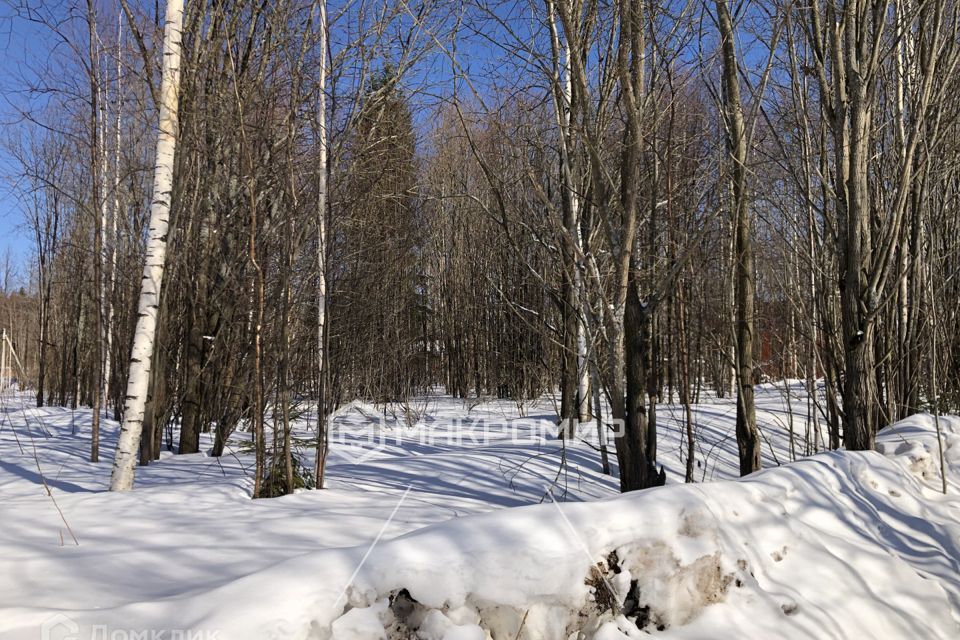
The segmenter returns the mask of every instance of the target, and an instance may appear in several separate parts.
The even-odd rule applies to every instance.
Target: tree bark
[[[735,331],[737,396],[737,417],[736,428],[741,475],[746,475],[760,469],[760,441],[757,430],[754,397],[754,299],[755,293],[753,251],[751,229],[752,224],[747,194],[747,142],[739,84],[739,67],[733,23],[726,0],[716,0],[718,23],[722,42],[724,119],[729,153],[732,159],[732,205],[734,222],[736,323]]]
[[[315,450],[314,486],[318,489],[323,489],[325,476],[325,465],[329,447],[328,420],[327,422],[329,365],[328,351],[329,337],[327,310],[329,303],[327,293],[327,190],[328,134],[326,120],[327,27],[327,11],[326,0],[318,0],[320,36],[318,46],[321,53],[319,67],[317,115],[318,129],[318,146],[317,179],[318,193],[316,218],[317,222],[317,376],[318,388],[317,411],[317,438]]]
[[[96,17],[93,0],[87,0],[87,16],[89,45],[90,124],[91,134],[90,147],[91,209],[95,217],[102,214],[101,210],[103,198],[100,167],[101,155],[101,144],[99,132],[99,74],[98,37],[96,25]],[[94,359],[91,446],[90,462],[99,462],[100,411],[102,386],[103,342],[103,299],[102,276],[103,250],[103,223],[102,216],[100,222],[94,222],[94,284],[96,308],[95,317],[95,341],[96,351]]]
[[[173,175],[177,136],[181,44],[184,4],[184,0],[168,0],[165,19],[159,126],[148,242],[138,307],[138,314],[131,358],[122,425],[113,466],[110,489],[116,491],[129,490],[133,487],[138,448],[140,443],[156,333],[158,309],[166,256],[168,228],[173,186]]]

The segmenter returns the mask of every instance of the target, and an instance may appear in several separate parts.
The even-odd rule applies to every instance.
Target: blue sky
[[[19,20],[13,21],[10,8],[0,2],[0,256],[8,250],[23,269],[30,253],[31,244],[15,194],[11,188],[11,180],[16,171],[15,165],[6,150],[3,142],[12,132],[19,118],[15,105],[18,101],[18,91],[23,85],[23,79],[33,74],[32,60],[45,59],[50,44],[43,30]]]

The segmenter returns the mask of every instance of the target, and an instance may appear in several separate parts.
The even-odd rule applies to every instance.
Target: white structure
[[[10,377],[7,370],[7,352],[6,354],[7,340],[6,329],[2,329],[2,334],[0,334],[0,392],[1,392],[8,388]]]
[[[0,331],[0,393],[14,387],[15,371],[14,364],[22,376],[23,369],[5,328]],[[18,383],[21,378],[16,376]]]

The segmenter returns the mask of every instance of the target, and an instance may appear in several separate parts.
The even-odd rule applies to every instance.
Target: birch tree
[[[132,489],[144,417],[157,324],[157,316],[165,264],[170,210],[173,188],[173,174],[177,135],[181,43],[184,8],[184,0],[168,0],[165,17],[162,73],[159,109],[159,126],[148,242],[138,307],[138,314],[131,356],[123,419],[112,472],[110,488],[115,492]]]
[[[327,427],[328,360],[327,289],[327,183],[328,137],[326,113],[327,35],[328,30],[326,0],[319,0],[319,40],[320,62],[318,74],[317,126],[318,140],[317,177],[317,309],[317,379],[318,383],[317,414],[317,436],[314,487],[323,489],[325,465],[329,441]]]
[[[565,30],[558,29],[555,3],[551,0],[547,0],[547,18],[550,35],[552,76],[550,86],[559,141],[562,224],[563,264],[564,369],[561,383],[562,397],[561,419],[564,427],[561,433],[566,437],[574,437],[576,421],[589,421],[590,385],[587,364],[587,348],[581,292],[583,285],[581,256],[583,252],[580,226],[582,205],[583,177],[577,155],[577,147],[571,127],[571,117],[574,110],[570,61],[573,51]],[[575,5],[572,12],[581,13],[582,9]]]

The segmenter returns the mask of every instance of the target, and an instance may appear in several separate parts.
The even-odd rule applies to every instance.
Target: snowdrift
[[[307,638],[338,640],[421,638],[425,640],[540,639],[591,638],[601,640],[646,637],[648,633],[675,638],[960,638],[960,418],[941,418],[951,494],[942,495],[933,418],[919,415],[885,430],[878,439],[878,452],[828,452],[740,480],[667,487],[595,502],[535,505],[458,518],[390,540],[374,539],[374,544],[306,553],[209,590],[107,609],[64,611],[66,628],[80,638],[95,630],[187,629],[228,639]],[[0,620],[17,621],[2,637],[33,638],[52,610],[0,610]]]

